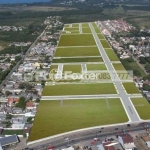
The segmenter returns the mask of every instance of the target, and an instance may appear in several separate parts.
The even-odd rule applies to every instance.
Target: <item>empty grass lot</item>
[[[87,46],[96,45],[95,41],[92,34],[81,34],[79,35],[62,35],[60,39],[58,47],[59,46]]]
[[[100,40],[101,44],[102,44],[103,48],[111,48],[107,40]]]
[[[89,27],[89,24],[87,23],[82,23],[82,27],[84,28],[85,27]]]
[[[107,55],[111,62],[112,61],[119,61],[118,57],[117,56],[113,50],[111,49],[104,49],[107,54]]]
[[[133,82],[125,82],[127,83],[122,83],[125,89],[128,94],[139,94],[140,93],[136,86],[135,87],[135,83]]]
[[[87,95],[104,94],[117,94],[117,93],[113,84],[111,83],[92,83],[88,84],[89,83],[85,84],[58,84],[50,86],[45,86],[43,93],[43,96],[53,96],[70,95]]]
[[[70,26],[68,25],[70,24],[65,24],[64,26],[65,28]]]
[[[72,27],[79,27],[79,24],[72,24]]]
[[[82,28],[82,33],[92,33],[90,28]]]
[[[57,58],[53,59],[53,63],[62,63],[75,62],[103,62],[103,61],[102,57],[82,57],[84,58],[80,57],[82,58],[65,58],[55,59]]]
[[[96,35],[100,38],[98,39],[104,39],[106,38],[102,35],[104,34],[98,34]]]
[[[81,56],[85,56],[83,57],[88,56],[100,56],[100,55],[99,51],[97,47],[72,47],[60,48],[58,47],[55,54],[55,57],[70,57]]]
[[[80,73],[82,71],[81,66],[82,65],[64,65],[63,68],[63,72],[68,71],[72,72],[73,73]]]
[[[86,64],[87,68],[88,71],[93,70],[107,70],[106,66],[104,65],[106,64]]]
[[[92,23],[93,26],[96,33],[101,33],[101,32],[95,23]]]
[[[123,70],[124,71],[125,70],[124,66],[120,63],[114,63],[113,65],[116,71],[117,70]]]
[[[79,28],[65,28],[64,31],[79,31]]]
[[[131,98],[132,102],[136,109],[141,119],[146,119],[144,120],[150,119],[150,114],[149,116],[150,112],[150,105],[146,99],[144,98]]]
[[[54,69],[58,70],[56,69],[58,69],[58,65],[51,65],[50,67],[50,71]]]
[[[87,99],[71,100],[63,100],[62,105],[60,100],[52,101],[41,101],[35,118],[34,124],[31,131],[29,138],[29,141],[32,141],[50,136],[75,130],[90,127],[102,125],[120,123],[126,122],[129,120],[128,119],[123,108],[120,99],[115,98],[117,99],[108,99],[109,105],[110,105],[110,109],[108,109],[105,99],[91,99],[85,100]]]
[[[133,70],[135,69],[139,71],[141,74],[141,76],[145,76],[146,75],[144,71],[140,68],[138,64],[134,61],[135,62],[130,62],[129,65]]]
[[[75,30],[71,31],[63,31],[62,34],[63,35],[67,34],[66,35],[72,34],[71,35],[75,34],[79,34],[79,30]]]

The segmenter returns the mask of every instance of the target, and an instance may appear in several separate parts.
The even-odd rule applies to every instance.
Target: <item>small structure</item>
[[[133,137],[130,136],[132,135],[126,134],[120,134],[122,135],[118,135],[118,140],[119,142],[125,150],[133,150],[135,147],[136,149],[136,147],[133,141]]]
[[[18,135],[13,135],[11,136],[0,138],[0,142],[2,147],[9,146],[16,144],[20,142],[17,136]]]
[[[146,143],[146,144],[150,149],[150,137],[148,136],[142,136],[142,138]]]

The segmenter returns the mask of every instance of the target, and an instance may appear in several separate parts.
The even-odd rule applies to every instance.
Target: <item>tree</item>
[[[141,76],[141,72],[138,70],[134,69],[133,72],[134,75],[137,76]]]
[[[26,88],[27,90],[31,90],[33,87],[31,84],[27,83],[26,84]]]
[[[146,60],[145,57],[140,57],[139,59],[139,63],[144,64],[146,64]]]
[[[36,95],[38,92],[37,90],[34,90],[33,93],[34,94]]]
[[[45,85],[45,82],[47,81],[42,80],[41,83],[41,84],[44,88]]]
[[[38,103],[40,102],[40,99],[38,98],[37,97],[35,102]]]
[[[6,96],[12,95],[13,94],[9,91],[7,91],[5,92]]]
[[[16,63],[17,62],[21,60],[21,56],[16,56],[15,59]]]
[[[143,90],[150,91],[150,85],[144,84],[143,85]]]
[[[150,70],[150,63],[146,63],[145,68],[149,73]]]
[[[19,87],[17,88],[24,89],[25,88],[25,84],[23,83],[19,84]]]
[[[18,107],[24,109],[26,105],[26,99],[24,97],[20,97],[19,101],[16,105],[16,107]]]

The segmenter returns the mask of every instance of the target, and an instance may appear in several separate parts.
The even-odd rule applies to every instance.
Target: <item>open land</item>
[[[141,118],[142,119],[146,120],[149,119],[150,109],[150,105],[148,101],[144,98],[131,98],[132,101],[134,106],[135,106],[136,109]]]
[[[66,63],[71,62],[69,63],[74,62],[103,62],[103,61],[102,57],[83,57],[77,58],[79,57],[76,57],[72,58],[55,58],[53,59],[53,63]]]
[[[107,69],[105,65],[106,64],[87,64],[87,70],[107,70]]]
[[[70,57],[75,56],[73,57],[80,56],[99,56],[100,54],[97,47],[95,46],[91,47],[68,47],[64,48],[58,47],[56,51],[55,57]]]
[[[106,52],[108,57],[109,57],[110,61],[119,61],[118,57],[117,56],[113,50],[111,49],[105,49]]]
[[[131,118],[127,117],[126,113],[130,115],[125,105],[130,105],[132,108],[132,102],[129,97],[129,102],[124,102],[127,101],[129,94],[140,94],[140,93],[133,82],[125,82],[118,85],[123,89],[118,88],[115,82],[110,79],[110,83],[105,81],[105,79],[102,83],[97,81],[85,82],[79,83],[76,79],[73,83],[73,81],[53,82],[53,84],[46,85],[43,92],[42,98],[34,124],[29,139],[31,141],[57,134],[79,129],[96,126],[107,124],[110,124],[126,122]],[[105,40],[99,29],[95,23],[87,24],[89,23],[80,23],[78,24],[67,24],[64,29],[69,29],[71,32],[78,28],[78,33],[62,33],[53,61],[53,63],[57,63],[59,65],[52,65],[51,68],[59,68],[59,66],[63,66],[62,72],[67,71],[71,71],[77,73],[83,71],[92,71],[107,70],[109,67],[107,59],[113,62],[109,64],[116,70],[125,70],[114,51],[110,47],[109,43]],[[96,98],[98,99],[91,98],[87,100],[88,96],[105,95],[106,95],[106,99],[102,98],[102,99]],[[122,93],[123,90],[125,92],[126,98],[122,97],[118,93],[118,92]],[[96,39],[102,43],[103,51],[97,43]],[[54,98],[61,96],[61,100],[54,100]],[[107,98],[107,95],[114,96],[113,98]],[[87,96],[87,98],[83,99],[79,96]],[[63,97],[67,97],[67,100],[63,99]],[[42,123],[44,127],[38,125]],[[69,97],[78,97],[75,99]],[[44,130],[48,128],[52,130]],[[104,55],[109,57],[103,57]],[[123,103],[124,107],[121,107]],[[134,115],[136,116],[136,110]],[[95,33],[97,36],[96,38]]]
[[[84,84],[59,84],[48,86],[45,87],[43,92],[43,96],[53,96],[70,95],[89,95],[106,94],[117,94],[117,93],[113,84],[111,83],[96,83],[88,84],[90,83],[86,83]]]
[[[61,100],[52,101],[54,100],[46,101],[42,100],[38,109],[38,112],[35,119],[34,124],[29,141],[35,140],[39,139],[39,137],[43,138],[49,136],[74,130],[79,129],[96,126],[110,124],[115,123],[126,122],[129,120],[128,119],[123,108],[121,103],[119,99],[115,98],[113,99],[108,99],[109,104],[110,108],[108,108],[107,104],[105,100],[106,99],[89,99],[67,100],[63,100],[63,102],[61,102]],[[51,129],[49,130],[43,130],[45,129]],[[42,123],[42,127],[41,129],[41,125]]]
[[[62,35],[59,43],[58,46],[87,46],[96,45],[94,40],[92,34],[85,34],[87,35],[81,34],[82,35],[78,34],[76,35]]]
[[[122,83],[124,87],[128,94],[139,94],[139,91],[136,87],[134,82],[125,82],[127,83]]]

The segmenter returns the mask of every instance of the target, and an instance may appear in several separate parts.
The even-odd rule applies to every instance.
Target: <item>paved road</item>
[[[114,126],[106,128],[101,128],[93,130],[88,132],[84,132],[81,134],[79,133],[73,134],[70,136],[64,136],[60,138],[60,136],[58,139],[56,138],[52,140],[49,140],[38,142],[34,144],[28,145],[29,147],[34,149],[35,150],[45,150],[48,145],[54,145],[56,149],[61,149],[59,148],[65,147],[69,144],[70,145],[76,144],[82,141],[88,141],[89,139],[93,140],[96,137],[100,137],[98,138],[102,139],[102,137],[108,137],[115,136],[117,131],[119,133],[123,133],[122,130],[126,131],[125,132],[130,130],[136,135],[140,132],[145,132],[145,128],[143,126],[139,125],[134,125],[130,127],[125,126],[127,125],[122,125],[120,126]],[[65,137],[68,137],[69,141],[64,140]],[[118,128],[118,130],[115,130],[115,128]],[[135,132],[136,130],[137,132],[136,134]],[[130,132],[131,136],[132,134],[131,132]],[[100,131],[102,132],[99,132]]]
[[[115,86],[116,84],[116,88],[121,98],[122,103],[127,114],[130,121],[132,122],[139,121],[141,120],[132,103],[124,89],[121,83],[122,82],[119,82],[119,77],[117,76],[117,72],[116,74],[117,78],[116,78],[118,81],[114,80],[116,81],[113,80]],[[105,51],[102,46],[100,41],[94,29],[94,28],[90,22],[89,25],[92,32],[96,43],[103,59],[107,68],[110,72],[113,71],[111,72],[116,72],[111,63]],[[111,76],[111,73],[110,74]]]
[[[97,98],[98,99],[103,98],[107,98],[105,97],[110,98],[120,98],[120,95],[116,94],[101,94],[99,95],[74,95],[60,96],[42,96],[41,100],[60,100],[64,99],[62,100],[73,99],[90,99],[95,98],[93,99]],[[138,97],[142,97],[142,95],[140,94],[135,94],[131,95],[127,95],[128,97],[133,98]]]

